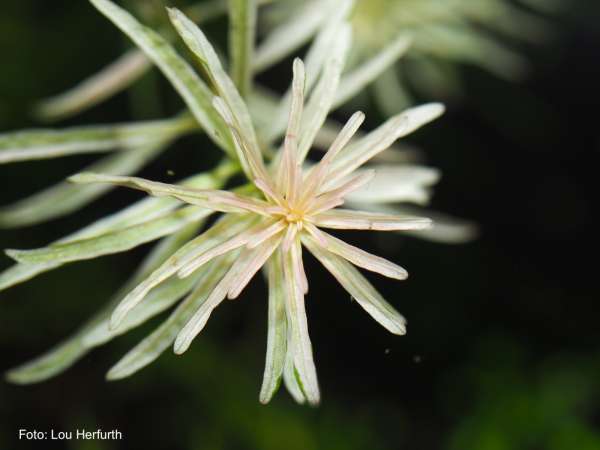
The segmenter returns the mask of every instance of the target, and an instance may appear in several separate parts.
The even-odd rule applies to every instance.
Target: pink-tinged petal
[[[301,290],[304,296],[308,293],[309,287],[307,277],[304,268],[302,254],[302,249],[298,235],[296,235],[295,240],[296,241],[291,248],[292,256],[297,263],[294,267],[295,272],[295,278],[299,281]]]
[[[242,231],[253,223],[251,218],[243,218],[236,216],[223,216],[225,217],[199,236],[191,240],[176,252],[131,291],[125,297],[114,310],[110,320],[110,328],[114,330],[119,326],[125,317],[137,304],[141,302],[152,289],[173,275],[184,266],[183,262],[185,258],[191,255],[196,255],[198,251],[202,252],[231,238]]]
[[[341,257],[334,254],[316,245],[304,234],[302,242],[309,250],[325,267],[337,280],[344,288],[374,319],[391,332],[398,335],[402,335],[406,333],[406,321],[403,316],[396,311],[377,291],[359,271],[351,264]]]
[[[228,299],[236,299],[242,291],[258,271],[266,262],[280,244],[282,237],[280,236],[274,236],[254,249],[249,249],[250,255],[249,259],[244,267],[240,272],[228,293]]]
[[[253,235],[247,244],[248,249],[254,248],[261,244],[266,240],[270,238],[276,234],[282,232],[286,227],[286,223],[282,220],[281,220],[274,223],[260,232]]]
[[[313,225],[313,224],[306,222],[304,225],[304,227],[307,231],[319,244],[320,245],[324,247],[327,247],[328,243],[328,241],[327,237],[324,232],[323,232]]]
[[[298,231],[298,229],[295,225],[291,224],[289,224],[286,231],[282,244],[282,248],[284,252],[288,252],[291,247],[294,241],[296,235]]]
[[[351,139],[358,130],[365,118],[365,114],[359,111],[353,114],[344,127],[340,132],[321,160],[312,170],[304,182],[302,197],[302,201],[305,202],[310,198],[318,193],[320,188],[329,172],[330,164],[333,159],[345,146]]]
[[[178,273],[179,277],[184,278],[190,275],[215,257],[222,255],[245,245],[257,235],[261,234],[264,230],[270,227],[270,223],[263,221],[251,228],[247,229],[239,234],[226,240],[211,248],[207,249],[205,248],[199,249],[200,251],[186,255],[180,262],[182,266]]]
[[[315,198],[309,206],[309,214],[316,214],[334,208],[336,204],[336,200],[343,200],[346,195],[360,188],[371,181],[375,173],[374,171],[365,171],[354,176],[337,188],[326,192]]]
[[[241,255],[236,262],[229,270],[217,285],[205,301],[177,335],[174,345],[174,352],[177,354],[183,354],[189,347],[194,338],[200,333],[206,324],[212,312],[226,297],[227,293],[234,283],[240,267],[244,260]]]
[[[313,221],[317,226],[326,228],[339,229],[374,230],[386,231],[403,230],[420,230],[429,228],[432,224],[431,220],[426,218],[406,216],[399,216],[341,209],[335,209],[320,214],[314,217]]]
[[[77,183],[104,183],[123,186],[144,191],[154,196],[161,197],[172,197],[187,203],[192,204],[216,211],[237,213],[248,211],[263,215],[269,215],[264,209],[269,204],[253,198],[241,196],[228,191],[198,189],[164,183],[156,182],[137,177],[115,176],[90,173],[81,173],[69,178],[70,181]]]
[[[281,190],[288,198],[293,192],[298,182],[295,178],[297,174],[296,166],[298,165],[297,155],[298,137],[302,115],[304,101],[305,73],[304,64],[300,59],[296,58],[293,65],[292,99],[287,129],[284,142],[283,154],[277,172],[277,184]]]
[[[260,200],[248,197],[244,197],[227,191],[215,191],[214,195],[210,197],[209,202],[233,208],[238,211],[251,212],[255,213],[259,215],[269,217],[271,214],[266,210],[269,208],[269,204]]]
[[[281,195],[277,192],[271,184],[270,181],[258,178],[253,181],[256,187],[262,191],[264,195],[279,205],[283,205],[283,199]]]
[[[333,161],[331,171],[332,177],[327,180],[327,184],[334,184],[340,179],[346,176],[379,153],[387,149],[398,139],[409,134],[440,116],[444,111],[444,106],[438,103],[431,103],[411,108],[391,118],[385,123],[355,143],[343,150]]]
[[[364,269],[379,273],[387,277],[402,280],[407,278],[408,274],[406,270],[392,262],[351,245],[329,234],[322,232],[327,240],[327,244],[326,249],[344,258],[355,265]]]

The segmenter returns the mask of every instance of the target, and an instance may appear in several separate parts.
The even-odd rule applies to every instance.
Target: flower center
[[[302,222],[304,217],[302,213],[293,210],[289,210],[285,217],[285,220],[289,223],[295,223]]]

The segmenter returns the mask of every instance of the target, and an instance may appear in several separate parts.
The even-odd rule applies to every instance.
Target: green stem
[[[252,79],[251,67],[254,49],[256,26],[257,4],[257,0],[229,0],[229,44],[231,59],[231,76],[242,96],[246,98],[251,89]]]

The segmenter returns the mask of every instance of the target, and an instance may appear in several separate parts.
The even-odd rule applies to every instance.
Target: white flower
[[[247,194],[215,190],[204,190],[154,182],[138,178],[111,176],[84,173],[71,178],[78,183],[110,183],[144,190],[155,196],[168,196],[207,209],[226,213],[217,224],[181,248],[149,277],[124,298],[112,315],[111,327],[118,328],[131,310],[141,302],[150,290],[171,276],[189,277],[208,265],[229,261],[223,273],[192,316],[177,334],[174,345],[175,353],[184,352],[206,323],[212,311],[226,298],[236,298],[261,267],[268,265],[270,297],[270,318],[267,363],[261,401],[266,402],[271,398],[282,375],[297,400],[317,404],[320,398],[304,306],[304,296],[309,290],[302,260],[302,247],[306,248],[324,265],[363,308],[392,333],[405,334],[405,319],[390,306],[357,270],[356,266],[396,279],[404,279],[407,275],[405,270],[393,263],[352,246],[325,232],[322,228],[392,231],[426,229],[432,222],[426,218],[380,214],[337,208],[343,204],[345,196],[368,184],[374,175],[373,171],[354,171],[397,139],[442,113],[443,107],[438,104],[425,105],[397,118],[354,144],[347,145],[365,118],[360,112],[353,115],[318,164],[307,170],[302,170],[302,165],[330,105],[321,96],[333,98],[322,89],[332,88],[326,78],[313,92],[303,118],[305,78],[304,64],[295,59],[290,114],[282,150],[270,165],[265,164],[245,103],[220,65],[218,58],[200,30],[177,10],[171,10],[171,18],[188,45],[205,62],[219,94],[212,103],[229,128],[242,166],[252,183]],[[343,55],[346,48],[341,44],[337,50]]]
[[[213,310],[226,298],[236,298],[264,265],[269,281],[269,332],[265,373],[260,399],[269,402],[282,378],[297,402],[317,403],[320,398],[304,306],[308,285],[302,261],[303,248],[313,253],[362,307],[393,334],[405,333],[405,321],[359,272],[355,266],[398,279],[407,277],[403,268],[343,242],[322,229],[359,229],[416,232],[430,227],[430,220],[418,217],[368,212],[377,202],[424,202],[428,196],[427,187],[438,179],[436,170],[415,166],[376,166],[376,171],[361,168],[400,138],[439,116],[444,108],[438,103],[413,108],[395,116],[368,134],[357,132],[365,116],[358,111],[334,139],[320,162],[312,167],[304,161],[325,123],[329,110],[340,103],[339,90],[346,96],[361,89],[370,78],[363,75],[340,80],[352,34],[343,10],[334,16],[307,54],[306,72],[300,59],[294,62],[294,81],[279,106],[267,107],[252,115],[204,34],[178,10],[170,10],[171,20],[184,41],[203,64],[210,83],[205,83],[166,41],[109,0],[92,0],[96,6],[135,41],[163,72],[184,99],[191,115],[229,156],[214,171],[192,177],[177,185],[158,183],[139,178],[85,173],[71,177],[71,181],[104,185],[79,187],[75,192],[123,185],[147,191],[155,197],[140,201],[42,249],[6,251],[19,263],[0,274],[0,290],[67,263],[123,251],[165,236],[114,300],[65,342],[36,359],[8,373],[9,380],[19,383],[39,382],[64,370],[87,352],[138,325],[182,300],[167,319],[109,370],[108,379],[124,378],[149,364],[173,343],[177,354],[184,351],[206,323]],[[20,157],[21,150],[36,158],[73,152],[74,141],[81,152],[112,136],[137,144],[141,135],[146,146],[163,131],[172,140],[172,122],[104,130],[79,130],[69,134],[31,133],[7,137],[5,151],[9,158]],[[232,191],[219,190],[240,167],[251,182]],[[224,213],[213,226],[197,236],[209,215],[215,212]],[[346,206],[366,205],[363,211],[338,208],[348,199]],[[283,148],[278,152],[271,147],[284,134]],[[57,147],[42,146],[49,138]],[[263,154],[272,155],[266,163]]]

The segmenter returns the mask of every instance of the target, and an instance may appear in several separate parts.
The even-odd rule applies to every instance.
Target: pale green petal
[[[155,360],[172,344],[180,330],[207,298],[222,277],[231,265],[237,252],[232,253],[214,260],[211,264],[206,266],[195,276],[198,280],[194,290],[172,313],[159,327],[125,355],[118,363],[113,366],[107,374],[107,379],[114,380],[125,378],[135,373]]]
[[[7,228],[18,227],[35,224],[66,215],[90,203],[113,187],[106,185],[99,185],[79,186],[66,182],[61,182],[53,186],[13,204],[0,208],[0,228]],[[158,154],[162,152],[169,142],[158,141],[137,149],[108,156],[86,168],[88,170],[111,174],[125,175],[137,171]]]
[[[485,26],[511,36],[517,39],[527,39],[533,42],[540,42],[547,38],[551,35],[551,28],[550,23],[538,16],[526,11],[524,8],[517,7],[508,2],[500,0],[486,0],[474,2],[464,2],[464,13],[471,19]],[[552,1],[545,0],[548,4]]]
[[[337,208],[320,213],[314,217],[314,224],[321,227],[336,229],[368,230],[391,231],[420,230],[426,229],[431,227],[432,223],[431,219],[417,216],[395,215],[377,213],[373,213],[369,211],[361,211]]]
[[[258,124],[262,130],[268,128],[273,124],[270,118],[279,117],[277,106],[277,96],[263,88],[257,87],[254,94],[250,97],[249,105],[253,115],[259,119]],[[422,157],[419,150],[405,143],[401,144],[396,143],[389,148],[389,152],[379,153],[373,157],[376,161],[392,163],[402,163],[420,161]],[[334,121],[328,119],[322,126],[317,135],[313,144],[315,149],[326,150],[335,139],[343,127]],[[359,138],[363,138],[366,134],[359,130],[355,135]],[[285,130],[285,119],[282,124]],[[289,111],[289,103],[286,110]]]
[[[227,105],[233,117],[233,124],[240,134],[243,141],[241,145],[251,154],[251,159],[258,160],[262,158],[260,149],[249,112],[243,100],[232,81],[223,68],[215,51],[202,31],[180,11],[174,8],[169,10],[171,21],[187,45],[200,60],[206,68],[210,78],[217,89],[219,94]],[[246,161],[243,148],[238,148],[238,156],[246,171],[250,175],[248,168],[250,162]]]
[[[385,165],[369,166],[369,170],[375,170],[375,177],[366,185],[344,196],[348,202],[375,203],[409,202],[420,204],[428,203],[430,195],[429,187],[438,182],[440,175],[439,170],[429,167],[404,164],[400,165]]]
[[[132,15],[109,0],[90,0],[93,5],[134,41],[157,66],[169,80],[182,97],[192,113],[209,136],[221,147],[227,152],[233,149],[226,126],[212,107],[212,94],[210,90],[186,61],[180,57],[169,43],[162,37],[152,30],[140,24]]]
[[[63,130],[27,130],[4,134],[0,134],[0,164],[20,161],[51,158],[82,153],[103,152],[120,149],[134,149],[157,140],[163,140],[168,136],[179,136],[198,128],[196,122],[186,114],[174,119],[127,124],[105,125],[77,127]]]
[[[189,225],[182,230],[164,239],[157,245],[139,268],[133,280],[120,290],[104,319],[98,323],[84,336],[83,341],[86,347],[95,347],[101,345],[143,323],[150,318],[162,312],[170,307],[178,300],[191,290],[200,277],[201,272],[185,279],[180,279],[176,277],[171,277],[150,291],[146,297],[146,301],[137,305],[116,329],[110,327],[110,317],[115,308],[124,297],[138,284],[151,274],[180,248],[189,242],[203,226],[206,221],[203,220]]]
[[[203,190],[190,188],[173,184],[156,182],[137,177],[112,176],[87,172],[83,172],[70,177],[69,181],[74,183],[89,184],[97,183],[122,186],[143,191],[158,197],[172,197],[187,203],[215,211],[243,213],[251,211],[261,215],[269,215],[265,210],[266,202],[256,199],[239,195],[233,192],[221,190]]]
[[[298,147],[299,163],[304,160],[314,141],[316,135],[323,124],[331,108],[346,59],[352,36],[351,28],[349,24],[345,24],[341,28],[334,45],[331,50],[320,79],[309,99],[304,111]]]
[[[44,264],[16,264],[6,269],[0,273],[0,291],[11,287],[17,284],[27,281],[44,272],[60,267],[61,264],[55,263],[48,263]]]
[[[381,257],[372,254],[352,245],[325,232],[320,230],[321,236],[325,237],[326,241],[325,249],[347,260],[356,266],[371,271],[378,273],[387,277],[402,280],[406,279],[408,275],[407,271],[396,264]]]
[[[169,198],[151,198],[141,200],[118,212],[98,220],[78,231],[58,240],[53,244],[58,244],[87,239],[117,230],[127,228],[158,217],[174,209],[180,205],[179,201]],[[0,291],[14,285],[28,280],[41,273],[60,267],[62,263],[51,262],[42,264],[17,264],[0,273]],[[236,166],[226,160],[211,172],[193,176],[183,181],[181,185],[202,189],[219,188],[236,170]]]
[[[138,79],[152,67],[151,63],[141,51],[132,49],[92,76],[84,80],[68,91],[42,101],[34,108],[37,116],[46,121],[55,121],[73,116],[98,104],[124,89]]]
[[[406,333],[405,320],[376,290],[360,272],[351,264],[342,258],[321,248],[313,239],[305,235],[302,239],[304,244],[310,251],[327,269],[350,294],[374,319],[391,332],[395,334],[402,335]]]
[[[438,57],[476,64],[502,77],[513,79],[522,77],[528,69],[528,63],[523,57],[492,39],[467,26],[456,27],[448,26],[428,26],[420,30],[418,38],[415,38],[415,49]]]
[[[285,306],[285,298],[283,268],[276,255],[269,260],[267,268],[268,273],[269,298],[267,347],[265,367],[262,385],[259,397],[260,402],[264,404],[268,403],[278,389],[280,385],[286,358],[287,346],[287,330]]]
[[[283,374],[283,380],[286,388],[295,401],[300,404],[304,404],[306,402],[306,398],[303,393],[298,380],[296,376],[296,369],[293,362],[293,354],[291,346],[291,341],[288,337],[288,343]]]
[[[108,304],[97,313],[84,325],[71,336],[44,354],[25,364],[11,370],[6,374],[6,378],[11,382],[19,384],[29,384],[43,381],[66,370],[91,350],[94,345],[86,345],[83,340],[93,331],[104,324],[104,329],[108,329],[108,321],[111,312],[123,295],[142,279],[180,246],[182,242],[190,238],[196,231],[196,227],[192,226],[163,240],[146,258],[142,267],[113,298]],[[98,341],[98,345],[113,337],[109,336],[105,341]]]
[[[27,264],[52,263],[63,263],[95,258],[106,255],[126,251],[159,238],[176,232],[190,223],[198,221],[210,215],[212,211],[190,206],[163,215],[145,222],[87,239],[66,243],[59,244],[33,250],[6,250],[7,255],[19,262]]]
[[[411,94],[408,93],[404,85],[404,79],[402,78],[401,71],[396,69],[396,67],[391,67],[380,75],[373,83],[373,93],[374,99],[381,111],[386,116],[393,116],[415,104],[415,102]]]
[[[411,43],[411,39],[403,33],[372,58],[362,63],[359,67],[348,73],[343,75],[338,88],[334,102],[334,107],[340,106],[350,99],[379,77],[384,72],[396,62],[406,51]]]
[[[334,48],[339,35],[343,30],[353,1],[344,1],[318,33],[306,54],[304,59],[305,69],[305,96],[308,96],[317,82],[324,65],[330,58],[331,51]],[[269,112],[265,111],[261,114],[268,120],[265,124],[268,130],[267,136],[270,141],[276,140],[285,132],[287,124],[288,114],[291,106],[292,96],[292,87],[291,85],[281,99],[277,96],[273,95],[273,105]],[[264,88],[262,90],[265,95],[268,95]],[[262,99],[255,96],[255,101]]]
[[[289,324],[289,332],[291,336],[291,349],[293,356],[293,362],[297,379],[302,392],[310,404],[315,405],[320,402],[320,394],[312,351],[312,346],[308,332],[307,320],[301,284],[296,275],[299,271],[298,266],[301,253],[294,254],[294,250],[283,253],[283,262],[286,298],[286,312]],[[299,247],[300,243],[296,242],[292,245]]]
[[[152,289],[165,281],[179,271],[182,267],[181,259],[188,255],[189,252],[194,251],[204,247],[210,248],[232,237],[248,227],[251,219],[232,215],[224,218],[218,223],[202,234],[184,245],[160,266],[147,277],[144,281],[140,283],[121,301],[113,313],[111,319],[111,328],[116,329],[123,321],[126,316],[135,306],[141,302]]]
[[[479,227],[476,223],[468,220],[451,216],[447,214],[418,207],[414,207],[405,205],[387,204],[361,203],[349,202],[349,206],[358,208],[378,213],[391,214],[412,214],[425,215],[433,220],[432,228],[416,231],[403,231],[402,234],[439,243],[452,244],[462,244],[470,242],[477,238],[480,232]]]
[[[252,79],[252,63],[254,55],[254,48],[256,36],[257,0],[228,0],[229,10],[229,46],[231,58],[231,65],[230,74],[243,98],[247,96],[251,89]]]
[[[136,81],[151,68],[152,64],[141,50],[134,49],[129,51],[110,64],[103,68],[68,91],[42,101],[35,108],[36,113],[43,121],[54,121],[67,118],[93,107],[127,88]],[[197,23],[205,22],[216,18],[226,13],[226,2],[222,0],[209,0],[193,5],[186,9],[186,13]]]
[[[254,71],[260,72],[287,56],[293,51],[309,41],[333,11],[333,5],[331,1],[325,0],[306,2],[304,7],[299,11],[290,16],[290,19],[273,30],[263,41],[257,49],[254,61]]]

